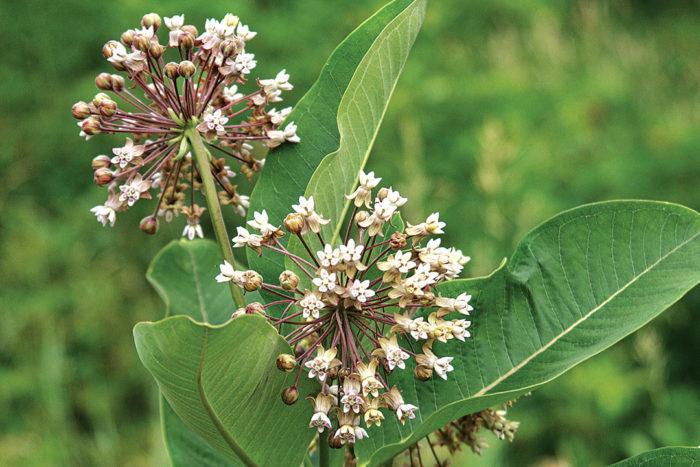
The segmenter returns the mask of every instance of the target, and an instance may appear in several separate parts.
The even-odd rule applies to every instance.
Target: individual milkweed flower
[[[308,397],[306,398],[314,405],[314,414],[311,419],[309,427],[316,427],[319,433],[323,432],[325,428],[330,428],[332,427],[330,419],[327,417],[330,410],[334,405],[335,399],[327,394],[319,393],[316,398]]]
[[[346,195],[346,199],[353,200],[356,207],[362,206],[363,204],[368,208],[370,207],[372,199],[371,194],[371,190],[377,186],[381,180],[381,178],[376,178],[373,171],[367,174],[362,170],[360,170],[359,177],[359,186],[352,194]]]
[[[406,233],[414,238],[415,243],[426,236],[432,234],[442,234],[445,232],[441,229],[447,225],[443,222],[439,221],[439,213],[432,213],[425,222],[417,225],[412,225],[407,223]]]
[[[304,223],[300,233],[301,235],[305,235],[309,230],[315,233],[319,233],[322,225],[328,224],[331,220],[325,219],[319,214],[315,212],[314,205],[315,205],[313,196],[311,196],[307,199],[300,195],[298,205],[294,205],[292,206],[295,212],[302,216]]]
[[[423,349],[423,354],[416,355],[416,362],[420,365],[422,365],[428,368],[432,368],[442,379],[447,379],[447,372],[454,370],[454,369],[450,364],[454,357],[446,357],[438,358],[431,350],[429,344],[424,344]]]
[[[380,348],[374,350],[373,355],[382,357],[386,360],[389,370],[394,370],[394,368],[405,369],[405,360],[409,359],[410,355],[401,348],[398,344],[396,335],[393,335],[389,340],[381,336],[378,341]]]
[[[94,81],[100,91],[90,102],[77,102],[72,109],[73,116],[79,120],[80,135],[88,139],[98,134],[125,134],[125,144],[114,148],[110,159],[95,169],[95,183],[120,194],[102,207],[92,208],[102,225],[113,225],[117,212],[126,210],[142,198],[150,198],[151,191],[160,191],[154,213],[146,219],[164,218],[169,222],[187,209],[192,215],[195,205],[194,194],[187,195],[187,190],[203,192],[202,171],[209,170],[220,191],[216,194],[221,206],[231,206],[237,214],[244,216],[249,206],[249,197],[240,193],[230,180],[236,175],[227,161],[241,163],[241,171],[249,177],[261,169],[264,161],[254,158],[252,142],[274,147],[286,142],[300,142],[293,122],[283,123],[291,108],[278,111],[268,105],[282,100],[282,93],[293,88],[285,69],[271,79],[256,80],[250,93],[240,91],[257,65],[254,55],[246,50],[247,43],[257,34],[235,16],[228,13],[222,20],[208,19],[201,35],[194,26],[186,24],[184,14],[165,17],[163,21],[168,30],[167,44],[160,44],[158,34],[162,21],[156,13],[143,16],[141,27],[123,32],[120,41],[110,40],[103,47],[103,55],[119,74],[100,73]],[[205,138],[209,161],[209,167],[199,167],[188,152],[192,133]],[[201,227],[191,214],[183,233],[188,238],[201,237]]]
[[[396,413],[397,417],[402,424],[405,424],[405,419],[415,419],[415,411],[419,409],[414,405],[405,403],[403,398],[396,385],[384,394],[383,398],[389,408]]]
[[[206,209],[195,204],[190,207],[186,206],[183,207],[182,211],[187,221],[187,224],[183,231],[182,236],[192,240],[196,237],[203,238],[203,232],[199,222],[201,216]]]

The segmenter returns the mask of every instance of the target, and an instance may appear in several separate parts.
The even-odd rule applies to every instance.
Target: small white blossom
[[[307,292],[304,298],[297,303],[302,307],[302,313],[303,317],[307,319],[311,317],[315,319],[319,318],[319,310],[324,309],[325,304],[315,292]]]
[[[190,240],[194,240],[195,236],[200,237],[198,238],[203,238],[203,232],[200,224],[198,223],[194,225],[190,224],[186,225],[181,236],[186,237]]]
[[[290,122],[283,131],[277,130],[267,130],[267,136],[269,139],[268,143],[268,147],[274,148],[280,145],[285,142],[300,143],[300,139],[296,133],[297,128],[294,122]]]
[[[313,284],[318,288],[319,292],[326,293],[333,292],[335,288],[336,284],[336,273],[330,273],[325,269],[322,268],[318,270],[318,276],[312,280]]]
[[[255,249],[260,247],[263,239],[263,237],[259,235],[254,234],[250,234],[247,229],[241,226],[237,226],[237,236],[232,239],[234,248],[238,248],[247,246]]]
[[[269,94],[269,93],[277,91],[288,91],[293,89],[293,85],[289,81],[289,74],[287,74],[285,68],[278,73],[274,79],[268,79],[260,80],[260,84],[262,85],[265,92]]]

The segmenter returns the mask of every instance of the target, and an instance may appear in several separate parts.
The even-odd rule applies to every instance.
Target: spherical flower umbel
[[[236,16],[227,13],[222,20],[208,19],[203,33],[199,34],[196,27],[185,23],[184,15],[161,18],[155,12],[143,16],[140,27],[123,32],[119,41],[110,40],[103,47],[103,55],[119,74],[100,73],[94,81],[100,91],[90,102],[78,102],[73,106],[72,115],[79,120],[80,135],[88,139],[100,133],[126,135],[124,144],[113,149],[111,156],[99,156],[93,160],[96,185],[108,187],[111,196],[104,205],[91,209],[102,224],[114,226],[117,212],[126,210],[155,190],[160,191],[152,218],[164,217],[167,222],[182,213],[188,222],[182,236],[192,239],[203,235],[198,221],[201,209],[194,202],[194,191],[203,192],[201,170],[209,170],[218,186],[218,200],[221,205],[231,205],[235,212],[244,217],[249,204],[249,197],[240,193],[230,179],[236,175],[231,163],[241,164],[240,171],[250,178],[264,163],[253,156],[253,141],[274,148],[286,142],[300,142],[293,122],[283,122],[292,108],[268,108],[270,103],[282,101],[282,92],[293,89],[285,69],[271,79],[258,79],[249,94],[238,89],[246,84],[257,63],[253,54],[246,51],[247,43],[257,35]],[[202,136],[205,141],[209,167],[199,167],[190,152],[188,131]],[[163,22],[168,31],[165,45],[159,42],[158,30]]]
[[[303,254],[290,251],[279,239],[283,235],[282,228],[271,219],[265,211],[255,213],[249,224],[253,232],[241,227],[233,241],[235,247],[248,247],[261,254],[266,250],[285,255],[297,268],[281,273],[277,284],[260,279],[260,289],[277,296],[275,300],[263,306],[265,315],[295,350],[295,363],[299,365],[296,381],[288,390],[295,389],[302,374],[321,383],[321,392],[310,400],[314,405],[314,413],[309,425],[320,432],[329,429],[332,435],[330,444],[337,447],[366,437],[367,433],[359,424],[380,426],[385,417],[383,410],[392,410],[401,423],[414,418],[418,408],[403,399],[399,388],[389,386],[389,374],[410,368],[421,381],[437,376],[446,380],[453,369],[451,356],[440,356],[433,352],[440,344],[451,340],[462,341],[471,336],[467,330],[471,322],[464,319],[473,309],[469,302],[472,297],[465,292],[454,298],[440,294],[440,284],[457,277],[468,259],[458,249],[441,247],[439,239],[431,239],[423,244],[422,238],[443,233],[444,224],[435,212],[424,222],[398,232],[391,222],[393,216],[406,201],[398,192],[388,188],[381,188],[372,203],[371,196],[380,179],[363,172],[360,176],[360,187],[349,196],[357,206],[373,206],[369,211],[354,209],[337,246],[325,242],[321,226],[329,221],[316,212],[313,198],[302,198],[283,222],[287,232],[297,237]],[[243,284],[245,272],[234,271],[224,262],[217,280]],[[284,311],[272,313],[275,306],[282,306]]]

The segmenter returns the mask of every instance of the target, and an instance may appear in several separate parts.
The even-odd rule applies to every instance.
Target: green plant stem
[[[324,430],[319,436],[319,467],[329,467],[330,463],[330,448],[328,442],[329,435],[328,430]]]
[[[228,235],[221,210],[213,177],[210,168],[209,154],[205,147],[198,131],[192,126],[188,126],[184,133],[190,144],[195,161],[199,169],[199,173],[201,178],[212,224],[219,247],[224,258],[227,261],[235,268],[235,262]],[[237,307],[245,307],[246,303],[241,288],[232,282],[229,282],[232,297]]]

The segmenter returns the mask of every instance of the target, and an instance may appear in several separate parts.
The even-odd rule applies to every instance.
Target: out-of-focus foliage
[[[408,197],[406,220],[414,222],[437,209],[448,223],[446,243],[459,246],[474,258],[465,275],[487,274],[529,229],[557,212],[587,202],[616,198],[662,199],[700,208],[700,139],[697,89],[700,84],[700,12],[695,2],[572,1],[484,1],[444,0],[429,3],[425,24],[406,65],[368,165]],[[0,390],[0,462],[4,465],[49,464],[158,465],[166,462],[158,425],[156,386],[138,361],[130,331],[135,322],[161,318],[162,304],[144,279],[145,267],[159,249],[181,232],[183,220],[148,238],[138,230],[138,221],[150,206],[136,207],[120,217],[114,229],[102,229],[87,209],[103,201],[104,191],[92,185],[91,157],[110,151],[110,136],[82,142],[69,110],[73,102],[94,96],[93,76],[110,68],[101,55],[101,44],[138,24],[144,8],[141,2],[7,0],[0,4],[0,35],[3,45],[0,96]],[[493,439],[483,461],[492,464],[604,464],[660,446],[697,444],[700,378],[693,356],[700,354],[700,342],[692,311],[700,310],[700,292],[693,292],[656,322],[512,407],[508,419],[523,421],[512,446]],[[364,2],[307,0],[295,2],[153,1],[147,9],[168,15],[182,12],[201,29],[205,18],[233,11],[259,33],[249,48],[259,56],[258,74],[266,78],[286,67],[296,87],[287,98],[293,104],[311,84],[336,44],[383,3],[378,0]],[[478,461],[473,455],[461,453],[455,464]]]

